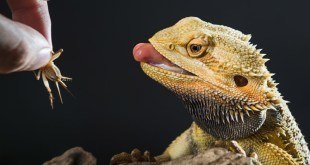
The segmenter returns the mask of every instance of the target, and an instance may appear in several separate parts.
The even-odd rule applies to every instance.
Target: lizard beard
[[[189,98],[181,98],[184,102],[185,106],[198,126],[208,133],[217,138],[224,140],[230,140],[242,138],[249,136],[255,133],[263,124],[266,118],[266,110],[260,111],[251,112],[249,116],[245,115],[242,120],[236,116],[234,120],[229,120],[227,115],[230,115],[227,106],[223,106],[219,103],[217,103],[213,100],[208,98],[201,100],[196,100]]]

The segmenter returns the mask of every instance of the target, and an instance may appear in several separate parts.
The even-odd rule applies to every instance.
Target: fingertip
[[[34,70],[44,67],[46,65],[47,65],[51,58],[51,54],[52,50],[51,48],[44,48],[40,50],[39,51],[35,57],[31,62],[28,68],[24,69],[27,70]]]
[[[48,63],[51,58],[52,50],[51,48],[45,48],[43,49],[38,52],[38,57],[37,55],[38,60],[37,64],[39,68],[44,66]]]

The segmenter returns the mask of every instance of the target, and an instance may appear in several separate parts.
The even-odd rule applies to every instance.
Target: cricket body
[[[61,49],[56,52],[51,52],[52,56],[50,60],[47,65],[39,69],[37,76],[36,74],[36,79],[39,80],[40,80],[41,75],[45,88],[46,86],[47,91],[49,94],[49,98],[52,109],[53,107],[54,98],[52,92],[52,91],[49,85],[49,82],[47,81],[51,81],[55,82],[58,92],[61,103],[63,103],[63,102],[59,87],[59,84],[72,95],[72,93],[68,90],[66,84],[65,85],[64,81],[72,80],[72,78],[62,76],[62,75],[58,67],[54,64],[54,60],[55,60],[60,57],[60,56],[63,51],[63,49]]]
[[[165,64],[142,61],[141,66],[144,72],[150,77],[178,95],[195,122],[188,129],[172,142],[162,155],[155,157],[157,162],[171,160],[191,154],[195,154],[210,148],[217,144],[221,144],[230,149],[246,155],[255,157],[263,164],[310,164],[309,150],[302,134],[281,95],[277,89],[277,83],[272,79],[272,75],[265,66],[267,60],[258,48],[249,41],[251,36],[225,26],[212,24],[195,17],[188,17],[181,20],[173,26],[157,32],[149,41],[158,52],[172,64]]]

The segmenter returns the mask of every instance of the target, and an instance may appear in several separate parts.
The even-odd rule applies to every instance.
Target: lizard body
[[[183,133],[174,141],[170,145],[162,155],[155,158],[159,162],[178,158],[190,154],[194,154],[210,148],[220,140],[227,148],[231,147],[229,142],[234,141],[249,155],[255,153],[262,164],[310,164],[309,150],[303,136],[286,104],[278,90],[270,72],[266,69],[265,62],[268,61],[256,46],[250,43],[251,36],[225,26],[211,24],[194,17],[187,17],[170,27],[158,32],[149,40],[152,45],[162,56],[156,59],[140,60],[143,71],[150,77],[178,95],[191,115],[194,121],[190,128]]]

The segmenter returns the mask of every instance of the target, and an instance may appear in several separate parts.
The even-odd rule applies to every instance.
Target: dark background
[[[230,26],[243,32],[252,34],[252,41],[267,54],[271,61],[267,63],[270,71],[277,73],[274,78],[280,83],[279,88],[287,100],[291,101],[290,108],[308,142],[310,141],[309,81],[310,61],[309,51],[310,45],[309,1],[265,1],[257,0],[231,1],[197,0],[193,1],[167,0],[145,1],[119,1],[51,0],[49,4],[53,27],[53,39],[54,49],[64,48],[63,56],[56,62],[65,76],[73,77],[73,82],[68,82],[70,90],[77,96],[76,100],[63,91],[64,99],[64,106],[56,100],[54,111],[49,105],[48,96],[42,82],[35,80],[31,72],[16,73],[8,75],[0,75],[0,164],[39,164],[57,155],[74,146],[80,146],[94,154],[100,164],[107,164],[111,156],[122,151],[129,151],[136,147],[143,150],[147,149],[156,155],[161,153],[170,142],[190,125],[191,119],[178,99],[170,92],[146,76],[132,57],[132,47],[139,42],[144,42],[156,32],[175,23],[180,19],[187,16],[197,16],[209,22]],[[5,1],[0,0],[0,13],[10,17],[10,13]]]

